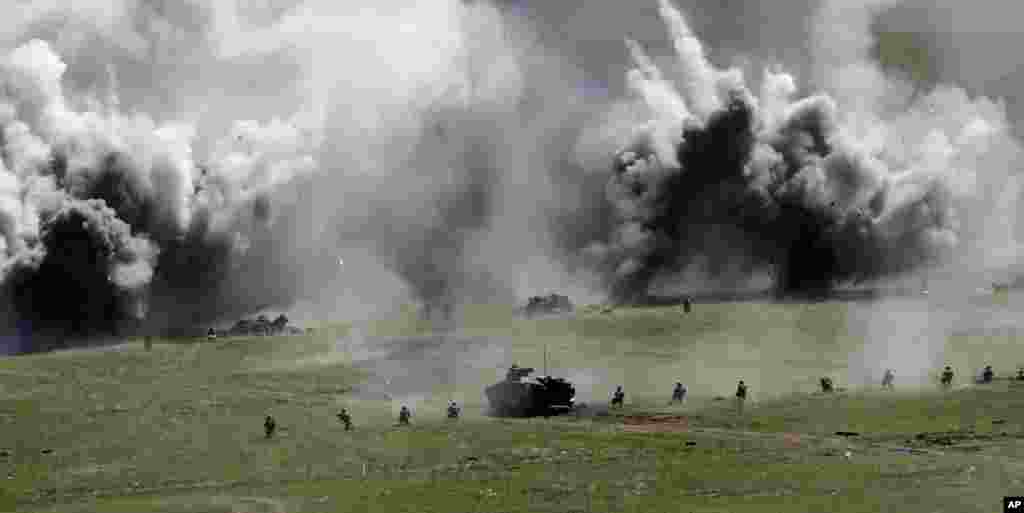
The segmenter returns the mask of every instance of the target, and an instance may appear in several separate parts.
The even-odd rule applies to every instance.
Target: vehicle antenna
[[[547,370],[547,351],[548,347],[545,343],[544,350],[544,355],[543,359],[544,367],[544,375],[546,376],[548,375]]]

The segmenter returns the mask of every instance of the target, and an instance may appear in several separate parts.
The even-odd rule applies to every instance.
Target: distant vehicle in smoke
[[[527,317],[532,317],[537,315],[548,314],[570,313],[574,311],[574,307],[571,301],[567,296],[552,293],[546,296],[534,296],[529,298],[526,305],[523,308],[523,314]]]
[[[574,407],[575,395],[576,391],[573,385],[565,379],[546,376],[535,378],[535,382],[527,382],[521,381],[534,372],[535,368],[523,368],[513,365],[509,370],[504,381],[489,386],[484,390],[489,403],[491,415],[502,417],[528,417],[557,415],[570,412]]]
[[[230,329],[215,331],[212,338],[230,336],[267,336],[300,335],[308,333],[301,328],[289,325],[289,320],[283,313],[271,322],[266,316],[261,315],[254,319],[241,319],[234,324]]]

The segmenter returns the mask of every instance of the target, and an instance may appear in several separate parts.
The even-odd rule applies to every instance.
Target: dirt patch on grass
[[[689,422],[687,417],[678,415],[658,415],[656,416],[629,416],[623,417],[623,431],[633,433],[652,433],[683,432],[689,430]]]

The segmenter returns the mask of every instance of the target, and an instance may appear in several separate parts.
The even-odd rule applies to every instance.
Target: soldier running
[[[399,425],[410,425],[411,413],[407,406],[403,405],[400,410],[399,417],[398,421]]]
[[[684,312],[685,313],[690,313],[691,311],[692,305],[691,300],[688,296],[684,298],[683,306]]]
[[[991,365],[987,365],[984,369],[982,376],[982,383],[991,383],[994,378],[994,373]]]
[[[954,377],[954,373],[950,366],[946,366],[941,376],[941,385],[945,388],[950,388]]]
[[[894,381],[894,372],[890,369],[886,369],[883,377],[882,384],[882,388],[888,390],[892,390],[894,387],[893,383]]]
[[[613,395],[611,402],[611,407],[617,406],[621,409],[624,405],[624,395],[623,386],[619,385]]]
[[[747,397],[748,393],[748,388],[745,384],[743,380],[739,380],[735,396],[737,400],[737,409],[739,414],[742,415],[744,403]]]
[[[460,410],[455,401],[450,401],[447,410],[447,418],[452,419],[458,419],[460,412]]]
[[[673,390],[671,402],[674,403],[681,403],[684,401],[687,390],[682,384],[681,382],[677,382]]]
[[[265,419],[264,425],[265,433],[265,438],[270,439],[274,435],[276,428],[276,422],[272,416],[268,415]]]
[[[352,428],[352,420],[350,415],[346,408],[342,408],[342,410],[337,415],[339,421],[343,423],[345,427],[345,431],[350,431]]]

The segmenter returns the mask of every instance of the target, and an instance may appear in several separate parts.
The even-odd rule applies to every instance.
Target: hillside
[[[477,306],[463,313],[461,329],[441,337],[407,310],[398,318],[358,326],[323,324],[310,336],[160,341],[147,353],[139,340],[101,350],[74,351],[0,359],[0,422],[4,426],[2,510],[34,512],[108,512],[599,511],[803,512],[926,511],[987,512],[1019,486],[1024,454],[1024,385],[1002,379],[989,386],[967,386],[969,370],[991,362],[1000,376],[1014,373],[1024,354],[1013,326],[982,330],[1011,311],[1021,298],[1012,296],[1006,304],[987,302],[944,304],[937,298],[890,304],[854,303],[773,304],[754,301],[700,305],[688,317],[673,307],[581,311],[571,317],[521,320],[507,307]],[[582,400],[603,403],[616,384],[625,385],[628,406],[607,416],[504,421],[483,416],[482,386],[499,379],[508,363],[541,367],[546,349],[549,372],[575,380]],[[857,381],[860,364],[877,340],[897,336],[895,329],[945,338],[929,348],[958,370],[958,388],[949,392],[911,382],[898,362],[915,367],[914,352],[889,351],[883,364],[896,368],[897,392],[885,393]],[[737,378],[752,384],[752,401],[742,417],[717,396],[730,396]],[[684,406],[666,406],[673,381],[686,382],[692,394]],[[952,309],[961,313],[956,324],[931,329],[927,314]],[[828,374],[847,392],[826,396],[814,394],[817,377]],[[403,430],[392,426],[399,404],[411,404],[414,426]],[[452,424],[441,417],[449,398],[464,404],[465,417]],[[357,429],[346,433],[334,416],[342,405],[352,412]],[[267,413],[278,419],[276,438],[264,440],[261,421]],[[899,306],[902,322],[884,321]],[[836,431],[857,432],[857,437],[837,437]]]

